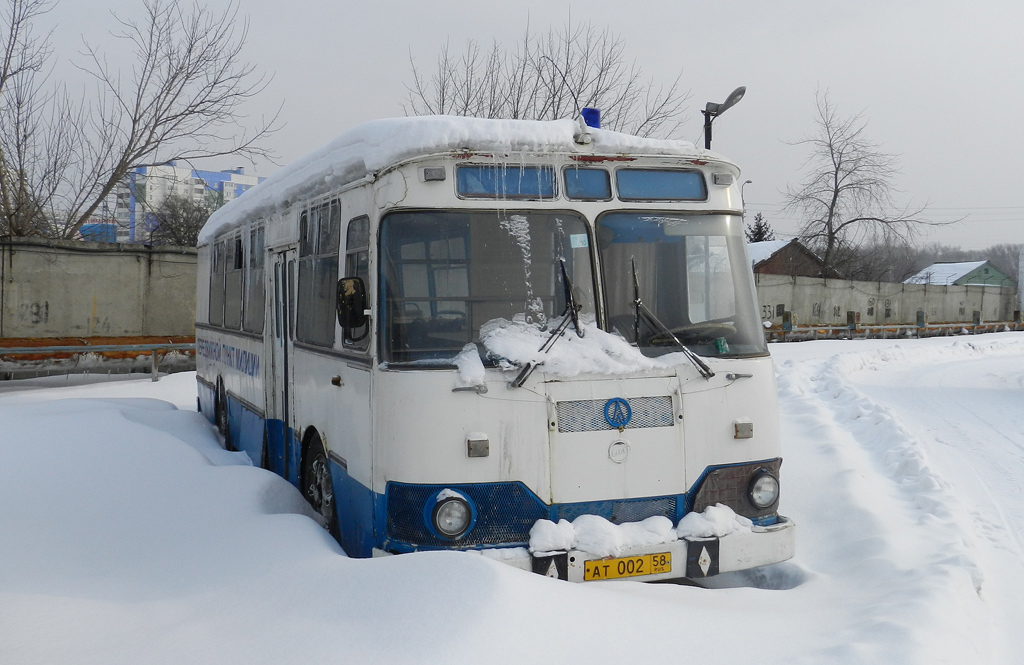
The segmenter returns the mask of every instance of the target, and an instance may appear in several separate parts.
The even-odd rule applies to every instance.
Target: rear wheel
[[[316,512],[324,518],[328,530],[333,537],[340,542],[340,535],[336,511],[336,504],[329,464],[325,448],[319,436],[314,433],[308,445],[302,468],[302,488],[304,496]]]
[[[225,449],[231,451],[235,450],[231,437],[228,414],[226,391],[222,379],[218,377],[216,388],[215,405],[214,407],[216,427],[223,437]]]

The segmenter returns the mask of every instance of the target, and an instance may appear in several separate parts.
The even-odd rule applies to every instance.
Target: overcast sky
[[[714,122],[714,149],[735,160],[743,168],[749,216],[760,211],[781,236],[796,232],[796,220],[782,216],[784,188],[799,183],[807,148],[786,144],[813,133],[815,88],[828,88],[842,115],[861,113],[868,122],[867,137],[901,158],[897,185],[902,203],[929,204],[929,216],[938,221],[967,217],[961,224],[931,229],[922,239],[978,249],[997,243],[1024,243],[1024,204],[1016,178],[1022,171],[1024,39],[1024,4],[1016,0],[957,2],[946,0],[827,2],[812,0],[697,2],[682,0],[592,0],[584,4],[555,0],[523,0],[501,3],[461,0],[352,2],[348,0],[238,0],[250,23],[246,54],[252,63],[275,78],[250,110],[251,114],[271,113],[282,104],[284,127],[270,141],[282,165],[364,121],[403,114],[410,55],[428,72],[445,40],[459,53],[468,39],[512,45],[529,23],[535,33],[571,19],[614,29],[646,75],[669,84],[679,72],[690,97],[680,138],[700,142],[704,102],[721,100],[739,84],[748,87],[744,100]],[[138,10],[139,0],[62,0],[51,15],[59,56],[74,58],[84,35],[94,42],[104,39],[113,24],[107,8],[127,16]],[[258,175],[270,175],[276,166],[257,162]],[[220,0],[210,0],[210,7],[227,6]]]

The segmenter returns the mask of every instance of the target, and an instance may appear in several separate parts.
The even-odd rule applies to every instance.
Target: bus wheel
[[[224,446],[226,450],[231,451],[235,450],[231,438],[228,414],[226,391],[222,379],[218,376],[214,409],[215,413],[215,421],[217,429],[224,438]]]
[[[302,487],[304,496],[316,512],[324,518],[328,530],[332,537],[340,543],[340,536],[336,510],[336,504],[333,485],[328,460],[324,446],[319,436],[314,434],[308,445],[302,468]]]

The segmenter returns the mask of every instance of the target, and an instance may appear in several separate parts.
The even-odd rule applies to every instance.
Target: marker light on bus
[[[749,491],[749,496],[751,501],[757,508],[761,509],[769,507],[777,501],[779,494],[779,482],[772,474],[766,471],[763,471],[755,477],[750,486]]]
[[[459,537],[467,531],[472,521],[472,511],[467,501],[458,496],[449,496],[436,502],[432,514],[434,528],[443,536],[454,539]]]

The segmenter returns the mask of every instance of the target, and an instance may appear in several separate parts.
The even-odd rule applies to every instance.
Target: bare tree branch
[[[804,217],[800,232],[801,238],[821,253],[825,270],[842,268],[856,246],[869,241],[893,245],[910,243],[921,227],[953,223],[929,221],[925,215],[928,206],[895,206],[893,181],[899,173],[897,156],[885,152],[865,137],[866,123],[860,114],[848,117],[840,116],[827,90],[816,92],[816,134],[791,144],[809,146],[810,154],[805,163],[806,176],[798,188],[789,188],[786,193],[786,207]]]
[[[183,196],[179,194],[170,194],[164,198],[153,212],[157,224],[150,236],[150,241],[154,244],[186,246],[196,246],[199,233],[209,217],[218,206],[218,202],[211,200],[199,202],[190,197]]]
[[[0,235],[47,235],[49,230],[44,208],[46,193],[53,189],[53,182],[61,167],[61,161],[66,155],[62,150],[65,143],[52,136],[44,122],[47,105],[57,97],[56,93],[47,94],[43,89],[46,79],[44,68],[51,53],[50,34],[40,38],[34,34],[32,21],[53,9],[51,0],[12,0],[2,14],[5,25],[0,64],[0,186]]]
[[[453,58],[448,44],[443,45],[436,61],[436,69],[429,79],[418,69],[410,52],[411,83],[406,86],[407,96],[403,107],[407,115],[448,114],[492,118],[531,119],[556,119],[576,116],[583,107],[601,108],[603,125],[610,129],[648,136],[672,137],[676,133],[688,94],[680,89],[681,74],[669,85],[656,85],[654,80],[645,81],[637,63],[626,61],[624,41],[608,29],[600,31],[591,24],[574,25],[570,20],[561,30],[549,29],[545,35],[535,39],[528,26],[514,50],[505,50],[495,41],[487,54],[483,53],[478,43],[470,39],[461,58]]]
[[[130,71],[113,68],[100,48],[86,44],[86,61],[78,66],[95,80],[95,98],[74,104],[59,86],[49,93],[39,82],[38,74],[51,54],[48,41],[31,38],[32,20],[51,9],[53,0],[10,0],[0,74],[0,202],[0,231],[13,234],[40,233],[72,238],[135,167],[219,156],[270,157],[262,142],[276,129],[278,114],[250,126],[243,112],[245,103],[263,91],[270,80],[241,58],[249,26],[239,18],[235,1],[219,14],[197,4],[186,10],[178,0],[143,0],[141,18],[115,17],[118,27],[111,37],[129,44],[132,54]]]

